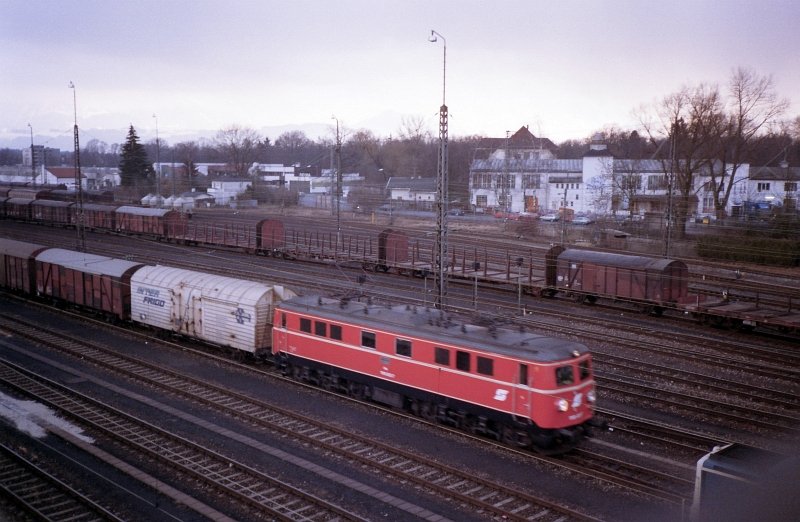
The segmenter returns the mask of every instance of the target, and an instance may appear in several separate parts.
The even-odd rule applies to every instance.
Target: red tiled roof
[[[47,170],[49,172],[59,179],[67,179],[75,177],[75,169],[71,167],[48,167]]]

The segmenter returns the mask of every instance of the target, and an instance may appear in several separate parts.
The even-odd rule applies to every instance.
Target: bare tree
[[[255,160],[262,139],[258,133],[253,129],[236,125],[232,125],[217,132],[215,146],[227,159],[228,163],[238,176],[243,177],[247,176],[249,168]]]
[[[720,131],[720,159],[719,168],[712,168],[710,174],[715,212],[718,218],[723,218],[737,173],[743,164],[749,162],[754,149],[758,144],[759,137],[785,113],[789,106],[789,100],[777,97],[771,76],[758,76],[752,69],[739,68],[734,70],[729,83],[729,100],[726,118],[721,122],[724,126]]]
[[[282,133],[276,140],[274,146],[285,150],[291,156],[296,156],[301,150],[309,145],[310,141],[304,132],[297,130]]]
[[[669,178],[670,205],[669,214],[675,225],[676,239],[685,238],[686,219],[693,207],[696,196],[695,182],[698,174],[710,171],[715,156],[718,151],[719,138],[724,119],[719,91],[717,87],[704,84],[694,87],[684,87],[680,91],[666,96],[655,108],[656,116],[655,120],[649,119],[647,115],[640,117],[643,127],[653,144],[667,139],[670,143],[670,153],[662,158],[663,169]]]

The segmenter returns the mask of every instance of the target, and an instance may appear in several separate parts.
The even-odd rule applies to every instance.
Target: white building
[[[495,150],[476,154],[470,169],[470,204],[478,211],[502,211],[514,213],[548,213],[566,209],[575,213],[606,215],[617,213],[630,213],[642,215],[648,212],[665,212],[668,204],[670,172],[668,163],[660,160],[616,159],[608,150],[600,135],[595,136],[588,150],[581,159],[556,159],[553,152],[555,146],[548,140],[534,137],[525,126],[507,139],[486,140],[491,145],[498,146]],[[714,211],[712,185],[710,173],[696,175],[688,213],[710,213]],[[734,182],[734,188],[726,209],[728,215],[733,214],[733,209],[756,188],[765,187],[749,179],[749,164],[739,165]]]

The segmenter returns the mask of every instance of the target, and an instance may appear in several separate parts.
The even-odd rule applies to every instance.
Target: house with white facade
[[[393,208],[404,208],[418,210],[432,210],[436,200],[437,190],[435,178],[409,177],[391,177],[387,183],[387,191]]]
[[[211,185],[207,191],[208,195],[213,197],[215,205],[227,205],[252,186],[252,179],[242,179],[224,178],[211,181]]]
[[[500,148],[487,152],[477,152],[470,169],[470,203],[476,211],[544,214],[563,210],[579,214],[609,215],[618,213],[643,215],[650,212],[664,213],[669,205],[671,171],[669,162],[653,159],[620,159],[613,156],[599,134],[594,137],[588,150],[581,159],[556,159],[555,146],[547,140],[534,137],[525,126],[507,139],[494,139],[491,143]],[[736,170],[732,192],[725,210],[728,215],[734,215],[736,206],[746,199],[772,186],[766,180],[761,182],[751,179],[749,165],[743,164]],[[689,201],[689,214],[714,213],[713,185],[710,173],[701,173],[693,179],[694,186]],[[796,184],[789,182],[785,187],[791,190],[773,194],[775,199],[796,194]],[[769,169],[762,169],[762,177],[786,178],[790,168],[775,174]],[[713,168],[722,168],[718,163]]]

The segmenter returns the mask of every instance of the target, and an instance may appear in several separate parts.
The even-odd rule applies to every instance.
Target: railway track
[[[44,465],[35,462],[20,452],[4,444],[0,444],[0,491],[5,499],[11,500],[19,510],[31,518],[56,522],[106,522],[123,520],[104,507],[99,500],[95,500],[73,488],[47,470]]]
[[[103,365],[114,371],[177,395],[193,400],[260,427],[295,439],[304,444],[339,455],[363,466],[369,466],[402,482],[411,482],[452,500],[469,505],[483,513],[501,516],[510,520],[522,520],[552,510],[574,520],[592,519],[580,513],[570,512],[544,499],[494,483],[477,479],[473,473],[458,470],[431,462],[428,458],[420,457],[365,437],[357,437],[349,431],[330,427],[313,420],[210,384],[206,382],[126,357],[122,358],[115,351],[88,345],[82,341],[64,338],[53,341],[62,350],[69,350],[77,357]],[[526,453],[527,458],[541,458],[551,465],[645,495],[651,496],[659,501],[677,504],[685,502],[690,493],[685,484],[685,477],[673,476],[611,459],[604,462],[602,456],[594,455],[590,467],[585,456],[579,461],[539,457]],[[41,335],[34,330],[26,335]]]
[[[92,432],[110,438],[144,458],[157,461],[189,479],[221,493],[230,499],[282,520],[328,521],[333,520],[363,520],[352,513],[293,486],[282,482],[241,463],[129,415],[5,361],[0,366],[0,381],[74,419]]]

